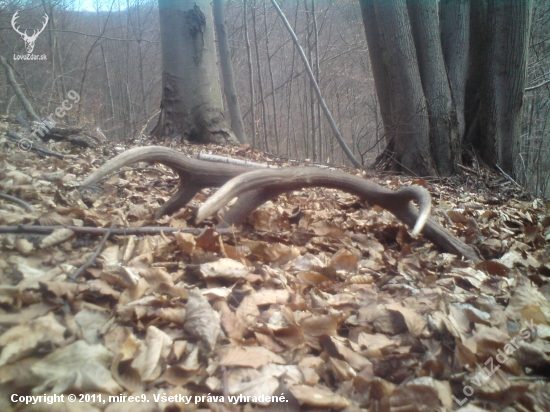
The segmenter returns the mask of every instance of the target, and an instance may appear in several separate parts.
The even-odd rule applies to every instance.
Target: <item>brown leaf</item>
[[[59,228],[61,229],[56,229],[49,235],[43,238],[38,246],[43,249],[62,243],[70,239],[74,236],[74,232],[72,230],[64,228]]]
[[[250,367],[256,369],[269,363],[284,364],[286,363],[284,359],[267,349],[260,346],[238,346],[234,347],[231,347],[223,356],[219,364],[225,366],[233,366]]]
[[[202,276],[206,278],[212,278],[219,277],[229,279],[238,279],[246,277],[250,272],[245,265],[237,261],[227,258],[223,258],[214,262],[206,263],[202,264],[200,268]]]
[[[154,380],[159,377],[162,372],[171,348],[172,340],[168,335],[157,328],[153,326],[148,326],[144,344],[140,345],[135,358],[130,365],[139,372],[142,381],[149,382]]]
[[[196,244],[195,238],[191,233],[187,233],[175,232],[174,236],[178,245],[179,249],[183,252],[188,255],[192,254],[195,248]]]
[[[211,352],[215,348],[218,338],[223,335],[219,323],[218,317],[207,300],[197,288],[189,290],[189,298],[186,307],[186,313],[184,329],[189,335],[199,340],[204,346],[207,352]]]
[[[313,407],[331,409],[329,408],[342,409],[347,407],[351,404],[346,398],[335,393],[324,387],[318,386],[314,387],[303,385],[295,385],[289,387],[290,392],[298,401],[302,405],[307,405]]]
[[[509,319],[519,321],[523,319],[528,320],[532,319],[537,323],[550,324],[550,305],[548,301],[536,287],[536,286],[527,279],[523,278],[511,297],[505,312]],[[522,312],[522,311],[527,310],[526,315],[534,317],[526,318]]]
[[[451,387],[448,382],[436,380],[430,377],[421,377],[413,380],[404,385],[397,388],[390,399],[392,409],[414,412],[430,412],[451,410],[453,406]]]
[[[120,393],[122,389],[113,379],[109,370],[113,356],[103,345],[90,345],[81,340],[58,349],[39,361],[32,367],[32,371],[42,379],[43,384],[34,388],[35,394],[50,390],[55,393],[59,393],[69,390],[76,390],[84,392],[91,391],[99,391],[114,394]]]
[[[58,344],[64,340],[64,333],[66,328],[58,322],[53,313],[49,314],[14,327],[10,328],[0,336],[0,347],[3,348],[0,357],[0,366],[5,364],[10,363],[27,356],[33,352],[39,345],[54,345]]]
[[[485,270],[489,274],[495,276],[500,276],[507,277],[510,271],[509,267],[503,264],[496,261],[485,261],[478,263],[475,267],[476,270]]]
[[[356,256],[350,251],[346,249],[341,249],[333,255],[330,261],[330,266],[337,270],[343,270],[349,272],[355,273],[357,270],[357,266],[358,260]]]
[[[305,333],[316,337],[324,335],[333,336],[337,336],[337,329],[342,321],[343,319],[342,313],[334,311],[332,311],[326,315],[314,315],[300,320],[299,323]]]

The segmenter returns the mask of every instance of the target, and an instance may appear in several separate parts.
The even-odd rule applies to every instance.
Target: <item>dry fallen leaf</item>
[[[233,280],[246,277],[250,273],[246,266],[239,262],[228,258],[223,258],[214,262],[202,264],[201,267],[201,273],[205,278],[216,277],[224,278]]]
[[[131,365],[135,369],[139,372],[142,381],[147,382],[152,381],[159,377],[162,372],[171,348],[172,340],[168,335],[154,326],[148,326],[145,341],[141,344]]]
[[[66,241],[70,239],[74,236],[74,232],[72,230],[64,228],[59,228],[61,229],[56,229],[49,235],[42,239],[39,246],[44,249],[58,244]]]
[[[58,322],[53,313],[49,314],[19,325],[9,329],[0,336],[0,346],[2,350],[0,357],[0,366],[9,363],[13,362],[29,355],[40,345],[54,345],[58,344],[64,340],[64,336],[65,328]]]
[[[189,335],[199,340],[204,346],[207,352],[211,352],[215,347],[219,337],[224,336],[219,325],[218,315],[214,311],[207,300],[198,289],[191,289],[189,292],[189,298],[186,307],[185,321],[184,328]]]
[[[257,346],[237,346],[229,349],[224,355],[220,361],[220,365],[229,366],[234,366],[249,367],[257,369],[259,367],[270,363],[285,364],[284,359],[263,347]]]
[[[296,385],[289,387],[290,392],[298,401],[302,405],[313,407],[331,409],[329,408],[342,409],[347,407],[350,405],[350,401],[343,397],[323,387],[312,387],[304,385]]]
[[[60,393],[71,390],[86,392],[91,391],[98,391],[113,394],[120,393],[122,389],[113,379],[109,370],[113,357],[112,353],[102,345],[90,345],[80,340],[56,350],[33,365],[31,369],[42,381],[42,385],[33,388],[33,393],[39,394],[48,391],[55,393]]]

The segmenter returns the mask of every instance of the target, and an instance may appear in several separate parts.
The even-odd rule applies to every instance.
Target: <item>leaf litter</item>
[[[61,228],[48,235],[12,233],[0,234],[0,410],[179,411],[195,410],[232,411],[266,410],[425,411],[550,411],[550,287],[550,220],[549,205],[540,199],[525,198],[509,189],[496,193],[471,177],[443,184],[416,179],[432,193],[435,219],[458,236],[478,248],[486,260],[476,265],[440,251],[424,238],[413,239],[403,225],[381,208],[363,207],[353,195],[318,187],[284,194],[252,212],[241,230],[219,234],[214,226],[216,218],[208,219],[201,234],[178,232],[173,234],[112,236],[92,265],[75,281],[70,276],[94,254],[100,239]],[[119,227],[167,226],[192,229],[197,208],[215,189],[202,191],[186,208],[154,221],[154,210],[168,199],[178,176],[153,171],[126,171],[110,177],[95,191],[80,193],[75,187],[105,158],[93,149],[76,152],[65,143],[51,143],[70,158],[41,160],[32,152],[19,157],[11,145],[0,157],[0,190],[33,205],[32,213],[4,200],[0,201],[0,225],[17,225]],[[290,162],[244,147],[233,148],[214,146],[179,148],[193,156],[197,151],[283,166]],[[9,401],[11,394],[26,396],[58,393],[97,396],[84,404],[26,405]],[[370,177],[392,190],[409,183],[406,178],[382,175]],[[149,402],[132,404],[112,395],[144,397]]]

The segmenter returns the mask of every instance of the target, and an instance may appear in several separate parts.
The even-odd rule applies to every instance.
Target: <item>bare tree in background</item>
[[[159,9],[163,67],[161,111],[157,125],[151,134],[160,137],[183,138],[190,141],[205,143],[225,143],[238,144],[238,140],[230,129],[224,116],[216,59],[212,6],[209,0],[192,1],[188,0],[159,0]]]
[[[223,78],[224,90],[230,115],[232,129],[240,143],[247,143],[247,138],[244,129],[242,117],[236,89],[235,85],[227,33],[223,8],[223,0],[213,0],[214,18],[218,40],[218,49],[220,57],[220,65]]]

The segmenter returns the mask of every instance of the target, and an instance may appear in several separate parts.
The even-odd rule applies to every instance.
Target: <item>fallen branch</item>
[[[58,229],[69,229],[78,234],[84,234],[98,236],[110,232],[110,236],[121,235],[154,235],[162,233],[166,234],[179,232],[184,233],[190,233],[194,235],[200,235],[206,229],[196,228],[184,228],[164,227],[160,226],[156,227],[124,228],[115,228],[111,229],[107,228],[82,227],[78,226],[46,226],[24,225],[16,226],[0,226],[0,234],[12,233],[19,234],[30,234],[47,235]],[[215,231],[220,234],[232,234],[239,231],[231,228],[220,228]]]
[[[12,201],[12,202],[17,204],[22,207],[25,211],[30,212],[34,212],[34,208],[29,204],[20,199],[17,198],[3,193],[0,193],[0,198],[4,198],[4,199]]]
[[[524,189],[521,185],[514,180],[514,179],[501,169],[501,167],[497,164],[495,164],[496,167],[504,177],[521,189]]]
[[[362,165],[355,157],[347,145],[338,128],[324,100],[317,82],[312,71],[307,58],[294,31],[291,26],[286,17],[275,0],[270,0],[282,20],[294,43],[299,55],[301,58],[314,90],[318,99],[319,103],[335,137],[344,152],[348,158],[356,168],[360,168]]]

